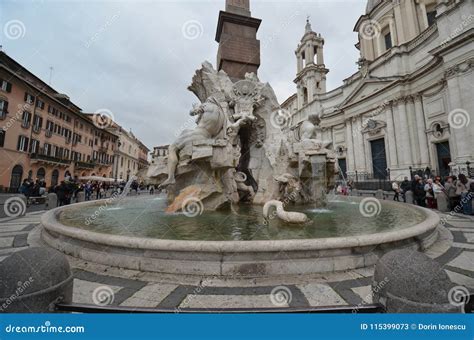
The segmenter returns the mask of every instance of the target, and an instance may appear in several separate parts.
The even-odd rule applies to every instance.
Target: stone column
[[[352,129],[354,136],[354,152],[355,158],[356,170],[361,171],[365,171],[365,152],[363,140],[362,131],[361,117],[354,117],[353,120],[353,129]]]
[[[414,100],[413,96],[409,96],[407,103],[407,112],[408,112],[407,116],[409,132],[411,144],[411,152],[412,160],[414,164],[418,164],[420,161],[420,152],[421,152],[419,143],[417,143],[417,136],[416,117],[414,104]]]
[[[314,57],[313,48],[309,43],[306,47],[305,53],[306,59],[306,65],[308,65],[314,63]]]
[[[298,85],[297,88],[297,100],[298,110],[300,110],[303,106],[303,87],[300,85]]]
[[[398,167],[397,149],[396,144],[395,134],[393,120],[393,116],[392,107],[390,106],[386,111],[385,109],[386,117],[387,131],[387,135],[389,150],[389,164],[390,168],[394,168]]]
[[[322,65],[324,65],[324,58],[323,51],[323,47],[321,44],[317,49],[317,64]]]
[[[404,25],[401,12],[401,8],[400,3],[394,3],[394,11],[395,25],[397,29],[398,43],[398,44],[402,44],[406,41],[404,29]]]
[[[424,2],[424,0],[420,0],[419,3],[422,18],[421,25],[421,29],[423,30],[427,29],[429,25],[427,15],[426,6]]]
[[[417,95],[414,99],[415,114],[417,131],[418,142],[420,150],[420,159],[419,157],[420,162],[423,167],[428,166],[430,162],[427,137],[426,132],[425,121],[422,102],[422,95]]]
[[[409,37],[407,38],[410,40],[414,38],[419,32],[418,33],[418,28],[416,24],[418,22],[418,18],[417,18],[415,5],[414,1],[405,1],[404,4],[405,4],[406,14],[408,14],[404,17],[408,20],[403,24],[406,25]]]
[[[346,137],[347,157],[347,167],[348,165],[347,171],[355,171],[355,159],[354,154],[353,139],[352,128],[351,119],[346,120]]]
[[[398,44],[397,41],[398,41],[397,36],[397,32],[395,23],[394,18],[391,18],[389,22],[390,31],[391,35],[392,46],[396,46]]]
[[[299,54],[297,54],[297,73],[300,73],[303,68],[303,63],[302,56]]]
[[[469,143],[474,136],[474,125],[471,120],[470,124],[464,124],[461,126],[450,126],[450,136],[451,134],[450,142],[454,140],[454,149],[456,153],[451,152],[454,160],[458,163],[464,163],[468,160],[472,161],[473,153],[472,143]],[[466,113],[472,117],[472,112],[465,110],[469,108],[465,103],[469,103],[470,98],[467,98],[469,91],[465,90],[466,87],[461,84],[460,85],[459,74],[457,74],[447,80],[449,106],[448,119],[449,124],[449,115],[452,111],[452,117],[463,117]],[[455,123],[457,119],[453,119]]]
[[[409,129],[407,117],[406,106],[405,98],[403,98],[398,101],[398,110],[399,124],[396,128],[395,132],[400,136],[398,146],[401,148],[399,153],[401,156],[401,165],[409,166],[412,164],[411,153],[411,147],[409,135]]]

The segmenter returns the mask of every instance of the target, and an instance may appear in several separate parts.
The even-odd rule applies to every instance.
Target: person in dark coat
[[[422,207],[426,207],[425,199],[426,201],[426,195],[425,186],[421,178],[419,178],[415,186],[414,193],[414,199],[416,202],[416,204]]]
[[[409,180],[408,181],[408,177],[405,177],[403,182],[400,185],[400,187],[402,195],[403,200],[406,204],[406,192],[410,191],[412,186]]]

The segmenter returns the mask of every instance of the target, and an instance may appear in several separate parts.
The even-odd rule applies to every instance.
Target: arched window
[[[45,179],[45,169],[42,167],[37,170],[37,176],[35,176],[39,179]]]
[[[11,176],[10,185],[11,190],[16,190],[20,187],[22,180],[23,171],[23,167],[20,165],[15,165],[12,170]]]
[[[59,171],[56,169],[54,169],[52,173],[51,180],[51,186],[54,186],[58,184],[59,175]]]

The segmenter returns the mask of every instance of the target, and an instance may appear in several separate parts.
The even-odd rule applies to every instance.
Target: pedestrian
[[[406,193],[411,190],[411,184],[409,180],[408,181],[408,177],[404,177],[404,181],[400,184],[400,189],[402,194],[402,198],[405,203],[406,203]]]
[[[415,190],[418,184],[419,180],[422,178],[418,175],[415,175],[414,178],[411,183],[411,190],[413,193],[413,204],[417,204],[415,196]]]
[[[426,193],[424,187],[425,187],[422,179],[419,177],[414,188],[414,192],[413,190],[414,195],[414,199],[417,205],[421,206],[422,207],[426,207],[425,201],[426,197]]]
[[[437,202],[440,195],[445,195],[444,191],[445,189],[442,183],[441,182],[441,177],[437,176],[436,176],[433,184],[434,202],[436,210],[438,206]]]
[[[392,189],[394,192],[394,196],[393,200],[399,202],[399,196],[400,190],[399,186],[397,182],[393,182],[392,185]]]
[[[85,186],[84,191],[85,189],[85,199],[86,201],[90,201],[92,193],[93,188],[92,187],[92,183],[89,181],[88,181]]]
[[[429,179],[427,179],[424,189],[426,193],[426,199],[428,208],[432,209],[436,209],[436,203],[435,196],[433,188],[433,181],[430,177]]]
[[[458,180],[456,184],[456,194],[460,195],[461,199],[461,204],[463,208],[463,214],[468,215],[472,215],[473,211],[472,210],[472,201],[474,193],[474,181],[467,178],[464,174],[460,174]]]
[[[448,198],[449,208],[451,210],[455,210],[455,207],[459,204],[460,198],[459,200],[460,196],[456,194],[456,177],[454,176],[448,176],[446,179],[444,189],[445,187],[445,192]]]

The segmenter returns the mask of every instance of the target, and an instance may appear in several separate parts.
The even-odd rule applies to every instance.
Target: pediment
[[[383,89],[394,82],[396,80],[390,79],[385,79],[383,80],[370,78],[372,79],[366,79],[362,80],[358,86],[349,94],[345,100],[341,103],[340,108],[344,108],[344,107],[358,102],[366,98]]]

